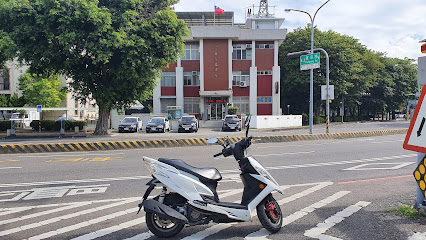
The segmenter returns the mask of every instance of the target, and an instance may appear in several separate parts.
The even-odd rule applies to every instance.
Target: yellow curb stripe
[[[85,151],[80,145],[80,143],[74,143],[75,146],[81,151]]]
[[[45,146],[44,145],[36,144],[38,145],[33,145],[41,152],[45,152],[45,149],[41,146]]]
[[[73,151],[77,151],[76,150],[72,145],[71,143],[68,143],[64,145],[69,148]]]
[[[128,147],[122,142],[118,142],[118,143],[123,149],[127,149]]]
[[[30,152],[37,153],[38,152],[36,148],[34,146],[30,145],[26,145],[26,147],[27,147],[32,151]]]
[[[85,151],[92,151],[92,150],[88,144],[89,143],[80,143],[81,146],[85,149],[87,150]]]
[[[64,144],[58,144],[55,146],[58,146],[61,151],[69,152],[69,149],[65,148]]]
[[[52,152],[52,149],[47,145],[49,144],[43,144],[43,146],[49,151],[47,152]]]

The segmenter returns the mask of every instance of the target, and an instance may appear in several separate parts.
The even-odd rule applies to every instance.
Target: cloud
[[[426,2],[423,0],[411,0],[407,1],[395,0],[359,0],[355,1],[337,0],[332,0],[319,10],[314,23],[322,31],[332,30],[339,33],[351,36],[357,39],[368,48],[377,51],[386,52],[388,57],[394,57],[403,58],[407,57],[415,59],[421,55],[419,40],[426,39]],[[269,0],[270,12],[275,13],[275,16],[286,19],[281,27],[287,28],[289,32],[298,27],[304,26],[311,21],[306,14],[295,12],[285,13],[284,9],[289,8],[298,9],[306,11],[313,15],[318,8],[326,1],[324,0]],[[245,20],[245,9],[251,5],[258,6],[260,1],[235,0],[231,1],[216,0],[215,2],[204,0],[181,0],[175,7],[176,11],[213,11],[214,3],[226,11],[233,11],[235,15],[233,20],[237,23],[243,23]]]

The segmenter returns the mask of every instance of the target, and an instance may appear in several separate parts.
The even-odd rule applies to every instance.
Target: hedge
[[[6,130],[11,128],[11,121],[0,121],[0,131],[8,131]]]
[[[60,131],[61,125],[61,121],[49,120],[42,120],[41,123],[42,130],[47,131]],[[83,126],[87,126],[87,122],[85,121],[76,121],[64,120],[63,122],[65,131],[70,130],[74,130],[75,126],[78,126],[80,131],[83,129]],[[30,125],[35,131],[39,131],[39,120],[35,120],[30,123]]]

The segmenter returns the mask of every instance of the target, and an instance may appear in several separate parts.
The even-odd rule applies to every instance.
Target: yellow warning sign
[[[426,198],[426,173],[425,175],[426,169],[426,156],[425,156],[413,173],[414,177],[417,182],[424,197]]]

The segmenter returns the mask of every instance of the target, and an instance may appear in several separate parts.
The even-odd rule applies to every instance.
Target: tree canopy
[[[315,48],[322,48],[326,50],[330,59],[330,84],[334,85],[335,91],[335,99],[330,105],[330,110],[337,109],[344,100],[345,107],[351,109],[351,113],[362,114],[366,115],[370,112],[385,111],[392,111],[403,108],[408,94],[416,93],[417,79],[416,66],[413,59],[405,59],[389,58],[383,53],[375,52],[368,49],[355,38],[337,33],[331,30],[322,32],[315,27],[314,42]],[[290,105],[293,114],[309,113],[309,71],[300,71],[299,60],[286,58],[287,53],[310,50],[310,24],[305,27],[296,29],[288,34],[284,42],[279,48],[279,63],[281,67],[281,106]],[[321,93],[320,86],[326,84],[325,73],[326,75],[325,56],[321,53],[321,67],[314,70],[314,115],[319,116],[321,109],[325,107],[325,102],[321,100]]]
[[[65,98],[67,93],[66,87],[62,87],[60,82],[59,75],[55,74],[44,75],[27,72],[26,74],[20,76],[19,81],[19,88],[22,92],[23,97],[26,103],[34,106],[38,105],[42,105],[44,107],[59,107],[61,103]]]
[[[108,118],[111,109],[130,105],[137,100],[142,101],[150,95],[155,85],[155,78],[161,73],[161,68],[171,62],[176,61],[178,54],[183,51],[183,38],[187,33],[187,28],[185,23],[177,18],[171,7],[176,0],[101,0],[45,0],[41,1],[23,0],[0,0],[0,30],[6,32],[16,45],[18,60],[30,65],[35,73],[55,72],[71,78],[70,86],[76,99],[84,103],[89,99],[94,99],[99,107],[99,118],[94,134],[107,134]]]

